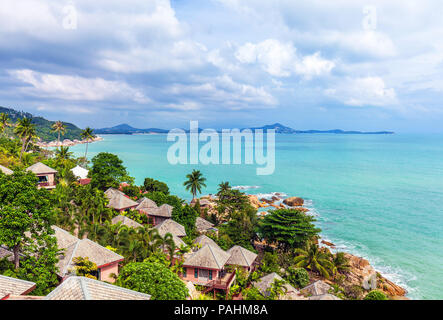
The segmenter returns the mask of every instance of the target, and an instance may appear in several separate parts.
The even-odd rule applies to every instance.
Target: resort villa
[[[84,239],[79,239],[68,232],[58,227],[53,226],[59,249],[63,249],[64,253],[59,258],[57,266],[59,270],[58,276],[63,279],[66,279],[69,275],[73,274],[75,265],[73,259],[77,257],[89,258],[89,260],[97,265],[98,269],[96,278],[103,281],[114,282],[113,274],[118,275],[119,271],[119,262],[123,261],[124,257],[86,238]]]
[[[197,217],[195,227],[196,225],[196,229],[199,233],[216,232],[217,234],[218,230],[218,229],[214,227],[214,224],[200,217]]]
[[[120,223],[123,225],[127,226],[127,227],[136,229],[142,227],[143,227],[143,225],[125,216],[121,215],[114,217],[111,221],[112,225]]]
[[[234,246],[226,252],[219,247],[214,241],[205,235],[201,235],[193,241],[199,248],[195,252],[188,254],[183,263],[184,271],[182,275],[182,279],[198,285],[202,285],[207,287],[206,292],[213,290],[223,290],[227,292],[235,279],[235,272],[227,272],[229,266],[238,267],[242,267],[249,272],[253,269],[256,263],[257,254],[239,246]]]
[[[47,166],[40,162],[37,163],[27,168],[26,170],[32,172],[36,175],[39,180],[38,185],[39,188],[52,189],[56,188],[55,177],[56,173],[57,175],[57,171]]]
[[[152,222],[154,226],[158,225],[167,220],[172,218],[172,213],[173,207],[167,204],[163,204],[159,208],[156,203],[150,199],[144,198],[140,200],[139,204],[136,208],[139,212],[144,214],[148,216]]]
[[[76,178],[77,178],[80,185],[86,185],[90,183],[91,181],[92,180],[88,178],[88,173],[90,172],[86,169],[77,165],[77,166],[72,169],[71,170],[71,171]]]
[[[109,188],[109,189],[105,191],[105,196],[108,198],[109,202],[107,206],[107,207],[112,208],[120,212],[123,212],[128,210],[135,209],[139,204],[136,202],[132,200],[122,192],[118,190],[113,188]]]

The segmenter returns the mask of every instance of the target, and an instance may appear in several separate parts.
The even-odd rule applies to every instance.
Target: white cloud
[[[289,42],[284,43],[275,39],[268,39],[257,44],[247,43],[240,47],[236,51],[235,56],[239,62],[246,64],[252,64],[256,63],[260,65],[264,71],[275,77],[288,77],[295,73],[309,78],[313,76],[318,76],[329,73],[335,66],[334,62],[321,58],[319,51],[311,56],[298,57],[296,53],[296,48]]]
[[[76,76],[64,75],[45,74],[26,69],[20,70],[10,70],[9,74],[19,80],[31,86],[22,87],[22,91],[27,94],[39,97],[48,97],[67,100],[101,101],[112,98],[120,99],[123,98],[130,99],[138,103],[146,103],[150,101],[141,91],[133,88],[124,82],[116,81],[110,81],[99,78],[93,78],[93,79]]]
[[[383,79],[379,77],[365,77],[361,78],[347,78],[336,86],[325,90],[326,94],[333,97],[350,106],[392,106],[397,104],[397,98],[395,90],[387,87]]]

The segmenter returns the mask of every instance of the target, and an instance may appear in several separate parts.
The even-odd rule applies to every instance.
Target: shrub
[[[116,284],[122,287],[144,293],[150,294],[152,300],[185,300],[189,294],[186,286],[175,273],[174,273],[163,264],[158,262],[144,262],[140,263],[130,263],[123,268],[117,280]]]
[[[310,280],[308,272],[303,268],[295,268],[291,267],[287,269],[289,274],[288,277],[288,281],[296,288],[302,288],[306,287],[309,283]]]
[[[170,194],[169,193],[169,188],[166,183],[150,178],[146,178],[144,181],[144,189],[148,192],[154,192],[156,191],[161,192],[166,195]]]
[[[364,300],[388,300],[387,296],[383,293],[377,290],[374,290],[370,292],[365,296]]]

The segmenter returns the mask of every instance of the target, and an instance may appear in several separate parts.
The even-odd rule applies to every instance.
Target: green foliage
[[[121,182],[132,182],[133,178],[129,177],[128,173],[122,162],[117,155],[109,153],[102,152],[95,156],[92,160],[93,166],[89,173],[89,177],[91,178],[91,185],[96,188],[103,190],[105,190],[111,187],[118,188]]]
[[[311,245],[308,250],[296,249],[295,251],[298,255],[294,260],[295,266],[305,268],[318,273],[327,279],[329,279],[332,272],[334,272],[334,266],[331,260],[331,256],[325,249],[321,249],[316,245]]]
[[[364,300],[388,300],[387,296],[383,293],[382,292],[377,290],[374,290],[370,292],[365,296]]]
[[[314,225],[315,219],[311,216],[307,215],[300,211],[295,209],[280,209],[271,211],[268,215],[266,215],[259,225],[259,234],[269,243],[275,243],[285,250],[302,247],[310,240],[318,235],[321,230]]]
[[[192,207],[186,204],[187,205],[183,206],[174,207],[172,214],[172,219],[185,227],[186,232],[188,236],[192,238],[192,237],[197,234],[195,225],[197,217],[199,216],[199,213]]]
[[[333,264],[335,269],[335,272],[341,273],[345,273],[349,271],[350,270],[349,259],[347,259],[344,252],[337,252],[334,256],[333,260]]]
[[[206,187],[205,180],[206,182],[206,178],[204,178],[201,172],[197,170],[193,170],[191,174],[186,175],[187,180],[185,181],[183,185],[185,186],[186,190],[190,191],[194,199],[197,193],[201,193],[201,189],[202,187]]]
[[[88,257],[74,257],[73,259],[74,265],[74,269],[77,276],[83,276],[88,277],[94,279],[98,279],[96,278],[98,267],[97,269],[97,265],[94,262],[90,261]]]
[[[268,292],[268,294],[267,298],[270,300],[275,300],[277,299],[281,296],[287,293],[287,288],[285,287],[286,281],[282,280],[275,279],[270,288]]]
[[[137,186],[131,185],[127,185],[129,186],[125,186],[122,188],[122,192],[126,194],[128,196],[132,198],[134,198],[139,199],[141,196],[140,188]]]
[[[288,275],[287,279],[290,283],[290,284],[296,288],[303,288],[308,285],[310,281],[308,272],[303,268],[296,268],[290,267],[286,270],[288,271]]]
[[[54,232],[51,227],[55,219],[50,200],[50,195],[46,189],[36,189],[37,179],[35,174],[21,170],[15,170],[13,176],[6,176],[0,172],[0,244],[12,250],[14,257],[13,270],[9,270],[10,274],[19,278],[37,282],[37,294],[45,294],[56,282],[56,274],[57,252],[56,239],[51,236]],[[18,259],[21,253],[25,258]]]
[[[119,286],[140,292],[150,294],[152,300],[185,300],[189,294],[186,286],[175,273],[174,273],[163,264],[156,262],[143,262],[139,263],[131,263],[125,266],[121,271],[116,283]]]
[[[254,287],[250,287],[242,291],[243,299],[246,300],[265,300],[265,299],[258,289]]]
[[[261,271],[266,274],[275,272],[278,273],[280,272],[280,266],[279,262],[278,253],[276,252],[265,252],[262,259],[261,263],[260,268]]]
[[[0,107],[0,113],[6,113],[10,118],[10,122],[17,122],[19,119],[26,118],[32,119],[32,123],[35,125],[36,131],[36,135],[43,140],[47,142],[57,140],[58,136],[58,132],[53,131],[53,125],[57,122],[47,120],[41,117],[35,117],[29,113],[16,111],[16,110]],[[65,129],[64,138],[72,140],[76,139],[80,139],[81,129],[70,123],[63,122]]]
[[[161,192],[166,195],[170,194],[169,193],[169,188],[166,183],[150,178],[145,178],[144,183],[144,187],[145,191],[150,192]]]

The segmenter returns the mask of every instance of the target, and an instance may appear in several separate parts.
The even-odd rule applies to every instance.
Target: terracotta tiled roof
[[[150,295],[123,288],[115,285],[100,281],[84,277],[73,276],[68,278],[49,294],[45,298],[45,300],[150,300]]]

